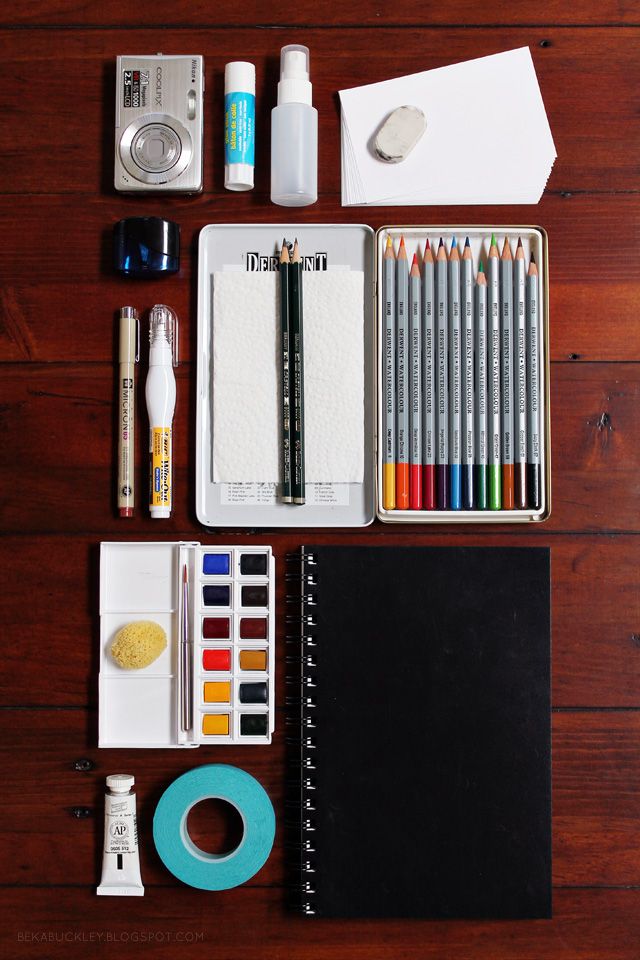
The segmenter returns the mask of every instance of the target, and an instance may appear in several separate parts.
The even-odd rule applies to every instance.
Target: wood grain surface
[[[160,0],[144,8],[117,0],[31,0],[0,12],[0,224],[3,240],[0,261],[0,484],[2,668],[0,672],[0,745],[4,774],[0,845],[3,867],[2,956],[22,958],[130,957],[307,960],[640,960],[640,330],[640,165],[640,7],[628,2],[508,4],[463,0],[455,4],[299,2],[276,8],[254,2]],[[277,560],[277,732],[272,747],[100,752],[97,744],[98,545],[101,539],[186,539],[243,544],[248,533],[202,530],[194,517],[196,236],[207,222],[278,222],[284,213],[269,203],[269,127],[282,44],[308,43],[320,126],[319,201],[295,215],[300,222],[541,224],[549,233],[553,511],[549,522],[528,528],[387,527],[378,522],[363,530],[257,532],[250,540],[273,545]],[[388,545],[549,545],[552,551],[554,920],[530,922],[307,921],[287,909],[287,854],[279,828],[274,851],[262,871],[242,888],[211,895],[184,887],[165,870],[154,851],[150,823],[159,795],[176,776],[203,761],[236,763],[258,777],[272,797],[281,826],[285,777],[284,716],[284,556],[305,541]],[[539,206],[341,209],[338,90],[525,45],[532,51],[559,156]],[[139,508],[133,521],[121,522],[115,511],[115,314],[123,302],[145,309],[160,299],[169,302],[181,316],[183,361],[177,373],[175,514],[159,528]],[[206,60],[205,191],[193,198],[129,198],[113,192],[113,96],[116,54],[160,50],[166,53],[202,52]],[[104,776],[118,768],[136,773],[145,898],[116,900],[94,896],[100,867]],[[257,189],[242,196],[223,191],[222,94],[224,64],[231,59],[251,59],[257,67]],[[111,266],[111,230],[118,218],[145,213],[165,215],[181,223],[183,255],[180,276],[138,285],[116,277]],[[213,807],[200,809],[188,826],[205,849],[219,850],[234,827]],[[138,419],[137,491],[144,490],[147,459],[142,417]]]

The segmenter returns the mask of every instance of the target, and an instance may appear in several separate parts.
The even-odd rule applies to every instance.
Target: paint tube
[[[101,882],[97,889],[97,894],[105,896],[144,896],[144,889],[141,879],[139,857],[136,816],[136,798],[131,789],[135,781],[133,775],[109,775],[106,779],[108,791],[105,797],[105,820],[103,866]]]

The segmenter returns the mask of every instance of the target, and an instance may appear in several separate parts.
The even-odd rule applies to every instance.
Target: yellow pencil
[[[385,402],[384,403],[384,428],[383,471],[383,508],[388,511],[396,508],[395,476],[395,460],[396,454],[395,431],[395,373],[395,255],[391,236],[387,234],[387,240],[383,262],[384,310],[384,338],[383,349]]]

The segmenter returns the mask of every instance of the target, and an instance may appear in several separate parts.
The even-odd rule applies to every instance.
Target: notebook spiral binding
[[[317,584],[315,573],[316,558],[313,552],[302,549],[298,553],[288,554],[286,558],[289,569],[285,577],[288,592],[286,602],[290,611],[286,617],[287,668],[286,725],[291,732],[286,738],[290,772],[286,822],[289,838],[287,845],[295,851],[297,862],[292,880],[295,907],[307,916],[314,916],[315,876],[315,802],[316,780],[315,749],[316,703],[314,694],[317,683],[317,646],[315,608],[317,599],[314,589]]]

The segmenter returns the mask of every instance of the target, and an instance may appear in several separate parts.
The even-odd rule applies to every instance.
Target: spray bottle
[[[277,105],[272,111],[271,144],[271,202],[284,206],[304,206],[317,202],[317,111],[312,105],[312,85],[309,79],[309,51],[306,46],[290,45],[282,47]]]

